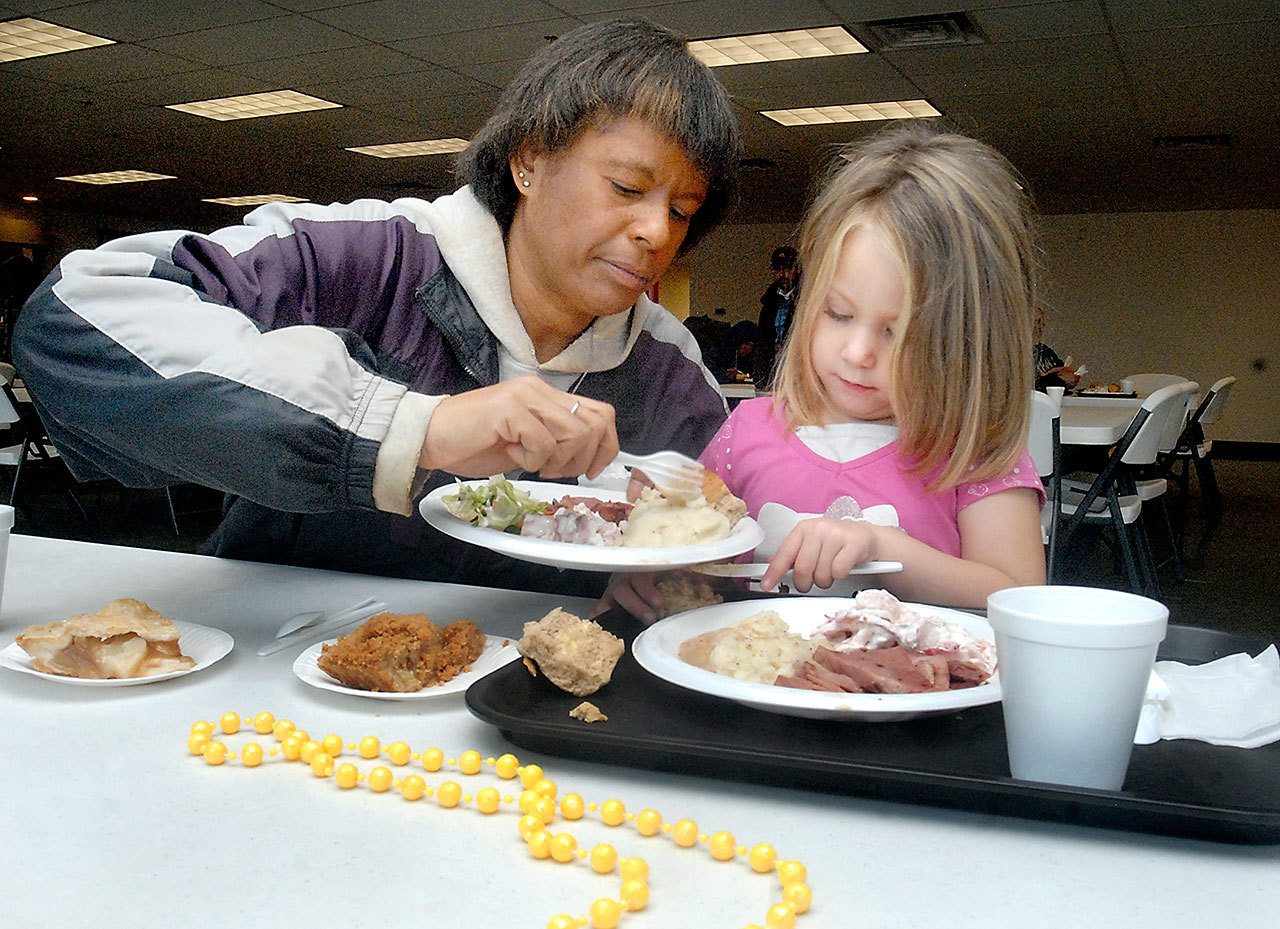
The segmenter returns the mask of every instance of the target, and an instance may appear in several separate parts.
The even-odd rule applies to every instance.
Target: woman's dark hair
[[[687,251],[722,220],[735,197],[741,144],[737,122],[727,92],[709,69],[690,54],[682,36],[644,21],[619,20],[585,25],[568,32],[538,52],[505,90],[494,113],[458,159],[457,174],[506,231],[510,226],[520,198],[510,174],[511,159],[525,148],[549,154],[571,147],[581,131],[610,118],[636,117],[661,130],[682,146],[709,186],[706,201],[694,215],[680,252]]]

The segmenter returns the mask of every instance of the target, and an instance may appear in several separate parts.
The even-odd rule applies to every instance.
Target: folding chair
[[[1113,449],[1107,463],[1088,485],[1064,481],[1060,505],[1065,521],[1058,544],[1063,552],[1081,525],[1112,527],[1132,589],[1140,594],[1149,589],[1157,599],[1162,596],[1148,539],[1141,519],[1142,501],[1137,493],[1134,472],[1139,467],[1154,464],[1167,431],[1174,429],[1184,415],[1189,395],[1199,389],[1194,383],[1182,383],[1159,389],[1144,401],[1126,432]]]
[[[1166,473],[1172,476],[1176,466],[1181,464],[1181,473],[1177,476],[1180,498],[1185,505],[1188,496],[1190,468],[1194,464],[1212,521],[1221,515],[1221,496],[1213,469],[1211,457],[1213,442],[1205,437],[1204,427],[1217,422],[1220,418],[1227,399],[1236,380],[1235,376],[1227,376],[1214,383],[1189,419],[1173,449],[1165,458]]]
[[[1043,392],[1033,391],[1030,429],[1028,439],[1028,449],[1036,465],[1037,472],[1045,486],[1047,499],[1041,513],[1042,538],[1047,552],[1047,581],[1054,584],[1056,574],[1057,546],[1062,480],[1060,429],[1060,409],[1058,404]]]
[[[9,496],[10,505],[22,510],[27,519],[34,522],[21,494],[23,479],[32,467],[45,468],[54,475],[62,492],[66,495],[85,523],[89,523],[89,516],[71,486],[72,479],[54,446],[49,442],[33,409],[28,412],[17,400],[10,383],[6,381],[0,387],[0,424],[15,426],[20,438],[19,442],[0,449],[0,467],[13,467],[13,476]]]

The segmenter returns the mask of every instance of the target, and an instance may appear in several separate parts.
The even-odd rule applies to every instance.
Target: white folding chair
[[[1237,379],[1232,375],[1215,382],[1190,417],[1175,446],[1165,459],[1168,472],[1172,477],[1175,466],[1181,464],[1181,474],[1177,477],[1181,500],[1185,503],[1188,497],[1190,468],[1194,464],[1211,520],[1216,520],[1221,514],[1221,498],[1211,459],[1213,442],[1205,436],[1204,427],[1215,423],[1220,419],[1227,399]]]
[[[1159,389],[1144,401],[1125,434],[1113,449],[1106,465],[1088,485],[1064,480],[1060,505],[1065,521],[1058,544],[1064,551],[1080,526],[1112,527],[1132,589],[1142,594],[1148,587],[1157,599],[1161,593],[1147,536],[1141,520],[1142,501],[1136,492],[1134,469],[1155,463],[1166,432],[1182,420],[1189,395],[1199,388],[1187,382]]]
[[[22,479],[32,467],[46,467],[83,520],[88,523],[88,515],[72,487],[72,479],[56,449],[47,439],[33,409],[23,412],[13,392],[10,380],[0,384],[0,425],[17,427],[20,432],[20,441],[0,449],[0,467],[13,468],[13,478],[10,486],[9,504],[22,510],[27,519],[31,521],[31,513],[25,508],[24,499],[20,492],[23,486]]]
[[[1130,374],[1124,379],[1131,382],[1136,393],[1140,396],[1146,396],[1164,387],[1188,382],[1187,378],[1174,374],[1151,373]]]
[[[1060,406],[1043,392],[1033,391],[1030,427],[1028,438],[1028,449],[1036,466],[1037,472],[1045,486],[1047,499],[1041,513],[1042,540],[1046,547],[1047,581],[1054,584],[1056,572],[1057,538],[1059,524],[1062,475],[1061,471]]]

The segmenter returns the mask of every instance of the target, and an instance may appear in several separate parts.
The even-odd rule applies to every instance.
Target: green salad
[[[484,485],[467,485],[458,480],[458,489],[456,493],[443,496],[442,500],[449,512],[456,517],[477,526],[518,533],[525,515],[544,513],[548,502],[537,500],[517,487],[503,475],[495,475]]]

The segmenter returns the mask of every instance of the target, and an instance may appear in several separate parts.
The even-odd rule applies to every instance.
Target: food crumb
[[[526,668],[532,677],[538,677],[538,670],[536,664],[526,657],[522,658],[522,663]]]
[[[568,712],[569,717],[588,723],[607,721],[608,717],[594,704],[585,700]]]

